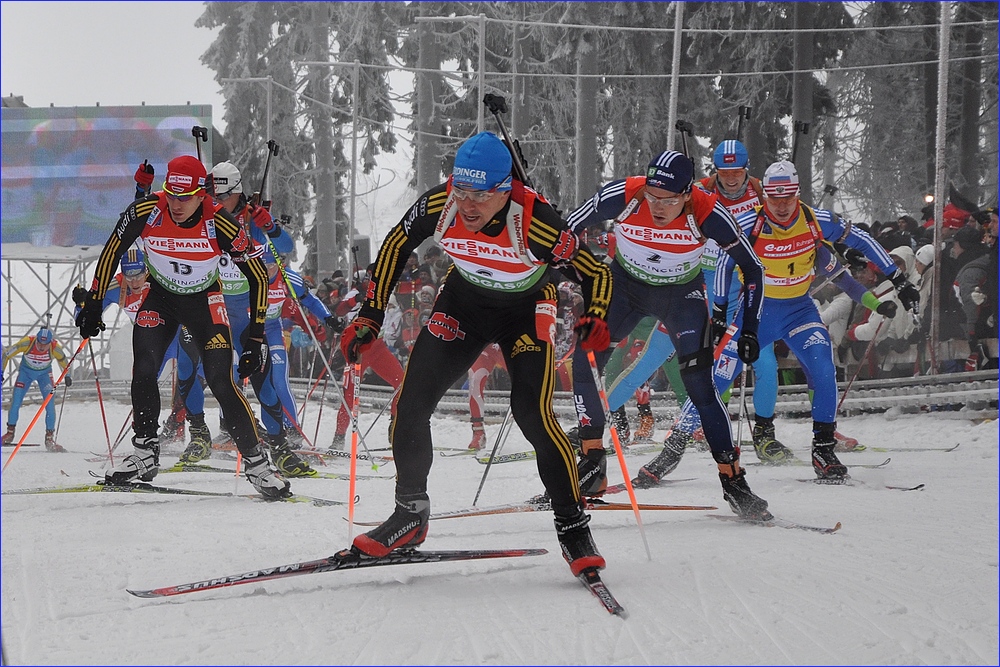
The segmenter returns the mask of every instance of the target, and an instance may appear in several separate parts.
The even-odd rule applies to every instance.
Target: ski
[[[474,449],[446,449],[434,448],[441,457],[453,457],[474,455],[478,457],[480,454],[480,450]]]
[[[293,450],[297,455],[310,457],[318,459],[321,463],[325,464],[327,459],[350,459],[351,455],[349,451],[335,450],[328,450],[324,452],[311,450]],[[393,456],[386,457],[373,455],[370,458],[368,454],[362,453],[357,454],[357,460],[362,461],[366,461],[370,460],[377,464],[385,464],[393,461]]]
[[[752,461],[740,464],[746,466],[755,466],[778,467],[788,466],[811,467],[812,463],[811,460],[795,459],[787,459],[784,461],[774,463],[770,462]],[[847,468],[873,469],[882,468],[888,465],[891,461],[891,456],[880,463],[874,464],[846,464]]]
[[[329,557],[217,577],[201,581],[147,590],[126,589],[128,593],[141,598],[159,598],[244,584],[260,582],[301,575],[380,566],[518,557],[544,555],[548,551],[544,549],[458,550],[454,551],[435,551],[397,550],[382,558],[374,558],[361,555],[349,549],[344,549]]]
[[[529,502],[483,507],[473,507],[433,514],[428,518],[432,520],[486,516],[519,513],[552,511],[551,505],[548,501],[538,502]],[[703,511],[719,509],[715,506],[649,504],[639,503],[638,508],[642,511]],[[632,505],[628,503],[610,503],[597,499],[586,499],[585,509],[597,511],[632,511]],[[354,524],[360,526],[379,526],[381,521],[369,522],[355,521]]]
[[[615,598],[602,580],[596,568],[587,568],[577,576],[578,578],[601,603],[610,614],[618,616],[624,619],[628,616],[626,610]]]
[[[236,470],[226,468],[218,467],[197,463],[187,463],[179,462],[171,467],[160,469],[160,473],[198,472],[213,473],[223,473],[234,474]],[[316,471],[314,475],[301,475],[294,478],[316,478],[346,480],[350,480],[350,475],[346,473],[337,473]],[[385,476],[357,475],[356,479],[360,480],[381,479],[394,479],[393,477]]]
[[[959,443],[951,447],[869,447],[869,450],[880,453],[893,452],[950,452],[954,451],[959,447],[961,443]]]
[[[55,487],[24,491],[19,493],[28,493],[32,491],[40,493],[80,492],[104,490],[108,491],[189,495],[224,497],[237,497],[269,502],[308,503],[320,507],[345,505],[347,501],[339,501],[296,494],[279,498],[267,498],[259,494],[238,494],[192,490],[158,486],[136,480],[125,484],[108,484],[103,475],[94,471],[88,471],[91,476],[101,480],[93,485],[79,485],[75,487]],[[360,497],[356,495],[355,502],[359,502]],[[99,489],[89,487],[104,487]]]
[[[536,460],[536,453],[533,451],[524,451],[509,454],[499,455],[493,459],[493,464],[497,464],[520,461],[531,460]],[[490,458],[489,454],[484,456],[477,456],[476,460],[482,464],[490,464]]]
[[[42,443],[25,443],[20,446],[23,447],[40,447]],[[2,448],[6,449],[10,448],[11,449],[15,447],[17,443],[12,443],[8,444],[2,444]]]
[[[171,487],[156,486],[145,482],[135,482],[127,484],[109,484],[103,483],[85,484],[63,487],[46,487],[9,491],[3,491],[1,495],[40,494],[109,492],[112,493],[134,493],[165,494],[218,497],[233,497],[230,493],[211,492]]]
[[[799,479],[798,481],[805,483],[811,483],[819,485],[842,486],[879,487],[870,483],[849,477],[839,479],[835,478],[826,479],[822,478],[817,478]],[[908,491],[922,490],[926,485],[922,483],[914,486],[883,485],[881,487],[889,490]]]
[[[769,520],[764,521],[744,518],[736,515],[728,515],[708,514],[707,516],[720,520],[768,527],[779,527],[789,529],[796,529],[826,534],[831,534],[839,530],[842,526],[839,521],[831,528],[820,527],[807,525],[775,517]]]
[[[623,483],[613,485],[609,485],[605,491],[605,495],[615,494],[627,491],[627,486]],[[695,478],[682,478],[676,479],[670,478],[661,479],[657,486],[663,486],[676,483],[692,481],[695,481]],[[655,487],[641,487],[636,485],[636,480],[632,480],[632,484],[634,489],[651,488],[657,488]]]

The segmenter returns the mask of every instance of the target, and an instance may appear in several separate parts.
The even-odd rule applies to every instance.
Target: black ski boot
[[[425,493],[403,495],[397,494],[395,500],[396,506],[392,515],[378,527],[355,538],[352,547],[353,551],[371,557],[380,558],[399,548],[413,549],[423,543],[427,535],[430,512],[429,496]]]
[[[599,553],[593,539],[589,526],[590,516],[585,514],[581,506],[577,505],[566,515],[556,514],[554,522],[562,554],[564,558],[569,565],[574,576],[578,576],[584,571],[591,568],[597,570],[603,569],[606,565],[605,559]]]
[[[761,464],[780,465],[795,458],[791,450],[775,439],[774,417],[766,418],[757,415],[752,433],[754,449]]]
[[[836,442],[835,433],[836,423],[814,422],[813,428],[814,434],[812,446],[812,460],[814,471],[819,479],[838,481],[843,481],[849,477],[847,467],[840,462],[835,452]]]
[[[691,435],[675,428],[668,435],[665,441],[663,449],[654,459],[639,469],[637,477],[632,480],[633,486],[640,488],[652,488],[658,485],[663,478],[677,468],[686,448],[692,441]]]
[[[720,480],[723,491],[723,497],[727,502],[733,512],[742,518],[757,521],[768,521],[774,517],[768,510],[768,502],[753,493],[746,480],[746,471],[739,466],[739,450],[735,449],[729,452],[712,454],[718,464]]]
[[[631,437],[631,431],[627,415],[625,409],[624,405],[611,413],[611,422],[617,430],[620,442],[623,444],[629,444]]]

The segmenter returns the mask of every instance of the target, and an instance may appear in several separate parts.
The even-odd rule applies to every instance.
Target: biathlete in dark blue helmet
[[[705,435],[718,466],[724,497],[740,516],[758,519],[770,517],[766,502],[751,491],[739,462],[739,448],[734,448],[728,413],[712,381],[713,344],[701,258],[709,238],[737,262],[746,279],[744,328],[738,343],[741,359],[751,364],[759,353],[756,337],[763,290],[763,267],[733,217],[716,195],[693,187],[693,163],[680,152],[665,151],[649,163],[646,174],[610,182],[568,216],[572,229],[576,231],[613,219],[616,248],[611,268],[615,287],[607,319],[612,346],[626,336],[646,315],[658,319],[669,335],[678,356],[681,377],[690,399],[701,416]],[[579,469],[585,495],[599,496],[606,490],[606,454],[603,443],[605,424],[604,412],[585,351],[577,350],[572,365],[582,456]],[[598,365],[602,370],[608,354],[598,356]]]

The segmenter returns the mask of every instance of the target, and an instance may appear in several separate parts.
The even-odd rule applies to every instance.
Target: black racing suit
[[[527,247],[544,276],[525,290],[513,292],[475,284],[454,265],[447,274],[427,324],[421,330],[412,349],[400,390],[391,438],[397,473],[397,495],[425,493],[433,457],[430,418],[441,397],[469,370],[487,344],[499,343],[512,381],[510,401],[513,417],[536,452],[538,471],[557,515],[568,516],[579,510],[580,498],[574,452],[552,409],[552,402],[556,381],[554,357],[555,306],[558,300],[556,285],[550,281],[546,264],[557,262],[552,252],[571,235],[565,223],[548,203],[539,198],[534,202],[527,233]],[[433,235],[448,196],[447,183],[426,191],[388,234],[378,254],[370,286],[359,316],[382,322],[383,309],[412,251],[425,239]],[[569,263],[583,289],[588,314],[604,318],[611,295],[610,270],[582,246]],[[447,236],[441,244],[455,262],[470,262],[484,247],[507,240],[510,200],[483,229],[451,247]],[[490,275],[489,267],[485,266],[473,274]],[[463,225],[460,215],[452,225]],[[551,312],[551,333],[547,315]]]
[[[236,445],[244,456],[257,453],[259,439],[251,407],[232,379],[233,344],[220,286],[218,281],[202,291],[189,294],[177,294],[164,287],[154,272],[149,275],[150,288],[139,309],[133,331],[134,362],[131,394],[134,412],[133,428],[137,437],[151,437],[159,434],[160,396],[157,377],[167,349],[182,324],[188,329],[202,356],[206,380],[225,414]],[[247,277],[250,285],[251,313],[249,338],[262,339],[267,305],[267,271],[254,246],[236,220],[221,207],[214,215],[215,238],[220,249],[231,256]],[[92,289],[99,298],[103,298],[122,255],[140,236],[158,202],[158,194],[154,194],[133,203],[123,212],[98,261]],[[184,228],[205,224],[201,207],[188,220],[177,225]],[[205,199],[202,206],[212,206],[211,199]]]

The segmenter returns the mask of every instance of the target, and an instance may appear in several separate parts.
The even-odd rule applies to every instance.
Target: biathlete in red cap
[[[165,352],[182,324],[187,328],[201,351],[206,380],[225,414],[237,445],[244,458],[246,478],[265,498],[290,496],[289,483],[276,473],[259,444],[259,437],[249,403],[234,383],[232,373],[233,343],[219,279],[219,260],[226,252],[249,280],[251,319],[247,344],[239,359],[239,376],[246,377],[262,368],[267,358],[267,346],[262,342],[267,305],[267,271],[260,258],[261,252],[233,216],[209,198],[205,189],[206,169],[196,157],[184,156],[169,161],[163,189],[131,203],[120,217],[99,258],[92,286],[78,304],[81,308],[76,323],[84,339],[96,336],[104,329],[102,301],[122,256],[137,239],[142,238],[149,275],[149,289],[136,313],[133,340],[134,363],[131,392],[134,412],[134,452],[106,474],[107,483],[153,480],[159,469],[159,428],[160,398],[157,377]]]

